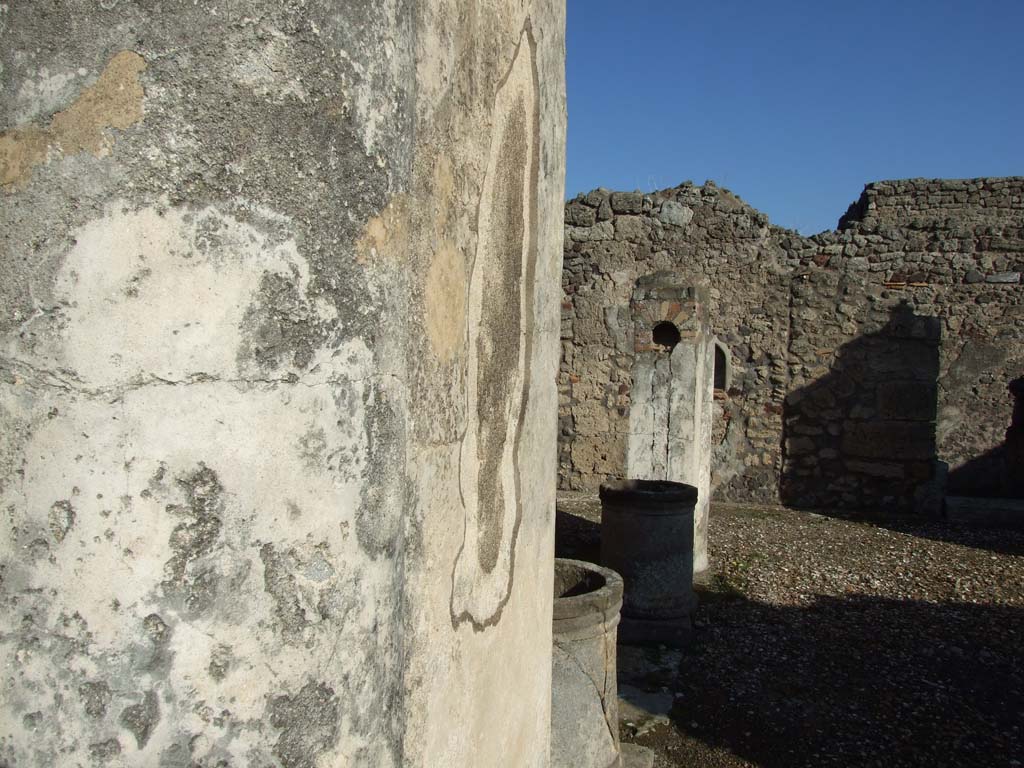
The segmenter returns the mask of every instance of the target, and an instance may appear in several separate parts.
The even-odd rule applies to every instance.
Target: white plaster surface
[[[634,365],[627,463],[628,476],[635,479],[669,480],[695,486],[698,490],[698,500],[694,514],[694,573],[707,569],[707,528],[710,503],[711,439],[713,396],[714,345],[707,333],[701,333],[691,342],[685,341],[676,345],[670,355],[640,355]]]
[[[325,137],[320,166],[282,134],[282,167],[263,168],[265,126],[244,123],[255,141],[239,147],[223,99],[190,111],[177,104],[194,84],[192,66],[214,66],[192,49],[146,51],[144,120],[132,132],[112,133],[105,166],[78,159],[38,170],[5,225],[18,242],[38,200],[89,200],[26,284],[27,319],[0,339],[0,565],[4,566],[0,623],[18,631],[0,636],[0,762],[89,764],[102,751],[112,766],[204,764],[307,766],[547,766],[549,761],[555,428],[564,154],[564,6],[558,2],[458,4],[432,0],[411,13],[394,2],[343,9],[293,30],[253,18],[224,33],[228,49],[203,83],[259,104],[268,120]],[[525,232],[519,287],[519,354],[504,373],[510,386],[498,472],[506,502],[495,567],[482,568],[478,555],[477,452],[490,415],[476,412],[474,359],[497,340],[479,333],[488,270],[500,269],[507,220],[495,201],[495,135],[506,112],[525,118],[526,156],[537,162],[521,188]],[[428,345],[425,296],[435,244],[444,244],[441,289],[466,291],[433,326],[444,354]],[[296,53],[299,36],[309,49],[331,49],[323,65],[344,75],[322,81]],[[89,686],[108,686],[108,698],[90,715]],[[265,110],[306,99],[310,112]],[[227,146],[235,155],[217,164],[204,155]]]

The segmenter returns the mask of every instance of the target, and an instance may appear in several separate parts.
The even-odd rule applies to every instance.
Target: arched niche
[[[713,377],[715,390],[728,391],[732,384],[732,365],[731,356],[727,347],[717,339],[714,340],[714,372]]]

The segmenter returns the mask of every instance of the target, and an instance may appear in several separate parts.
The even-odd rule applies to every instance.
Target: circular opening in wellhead
[[[600,486],[599,495],[602,501],[637,504],[687,504],[696,502],[698,495],[697,488],[688,484],[663,480],[619,479],[606,482]]]
[[[556,563],[554,586],[554,595],[555,599],[573,597],[594,592],[605,586],[606,580],[602,574],[572,563]]]
[[[621,603],[623,586],[622,578],[612,570],[587,562],[556,557],[554,571],[554,616],[556,620],[577,617],[592,614],[598,621],[604,613]]]

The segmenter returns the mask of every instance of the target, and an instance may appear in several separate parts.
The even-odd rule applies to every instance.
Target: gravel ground
[[[697,590],[701,603],[695,618],[695,642],[685,650],[619,648],[619,689],[652,693],[649,701],[664,701],[663,717],[638,718],[634,710],[624,706],[622,737],[656,750],[658,766],[1023,766],[1024,752],[1024,532],[967,529],[913,520],[877,523],[774,508],[717,505],[710,520],[711,571]],[[556,554],[596,561],[599,549],[599,506],[595,497],[565,494],[559,501]]]

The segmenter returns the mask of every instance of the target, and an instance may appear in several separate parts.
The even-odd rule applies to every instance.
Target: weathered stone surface
[[[844,461],[865,458],[845,453],[842,443],[848,423],[904,421],[933,432],[933,456],[953,467],[948,482],[997,487],[1006,410],[1004,384],[1024,370],[1024,296],[1020,291],[1020,253],[1024,245],[1024,179],[915,180],[870,184],[840,222],[840,230],[808,237],[767,225],[767,218],[714,184],[688,185],[652,193],[649,211],[641,194],[599,192],[589,202],[596,208],[607,202],[615,239],[592,243],[573,241],[572,265],[563,277],[566,292],[576,297],[568,321],[560,389],[563,413],[570,413],[592,398],[608,410],[610,435],[629,419],[634,389],[627,350],[610,335],[588,332],[591,302],[608,312],[627,303],[632,282],[659,271],[670,271],[685,283],[709,285],[710,328],[726,347],[733,374],[727,391],[716,392],[712,484],[718,498],[743,501],[780,499],[807,505],[913,507],[919,485],[938,481],[925,458],[928,440],[897,441],[865,471],[849,472]],[[604,478],[592,466],[574,465],[572,456],[588,453],[574,443],[605,438],[567,434],[560,436],[560,485],[567,489],[595,488]],[[682,208],[693,212],[682,227],[671,221]],[[856,436],[847,443],[863,453],[870,441]],[[594,358],[613,363],[598,371],[587,367]]]
[[[975,284],[985,281],[985,276],[981,272],[975,269],[971,269],[966,272],[964,279],[965,282],[969,284]]]
[[[553,469],[546,446],[554,444],[564,130],[564,3],[485,0],[469,11],[444,3],[229,0],[211,3],[16,3],[0,19],[0,197],[0,574],[0,765],[371,765],[376,766],[549,765]]]
[[[1006,284],[1015,284],[1020,282],[1021,274],[1020,272],[999,272],[988,275],[985,279],[987,283]]]
[[[673,226],[680,227],[684,227],[688,225],[693,218],[694,213],[691,208],[673,200],[666,200],[662,204],[657,216],[663,223]]]
[[[841,444],[843,450],[847,455],[880,459],[895,457],[907,459],[929,459],[935,456],[934,429],[928,424],[900,421],[873,420],[866,422],[849,422],[845,425]]]
[[[570,239],[574,242],[590,242],[600,240],[612,240],[615,236],[615,231],[614,226],[611,221],[602,221],[593,226],[580,227],[570,226],[566,230]]]
[[[928,421],[934,421],[936,416],[937,396],[935,384],[915,381],[882,381],[877,387],[877,411],[880,418]]]
[[[638,192],[613,192],[610,196],[610,203],[613,212],[617,214],[638,214],[642,212],[643,208],[643,195]]]
[[[565,224],[574,226],[589,227],[596,223],[596,212],[594,208],[578,203],[569,203],[565,209]]]

